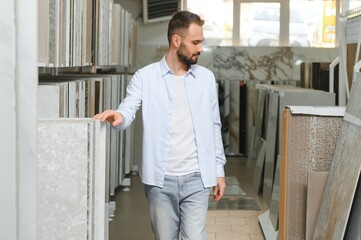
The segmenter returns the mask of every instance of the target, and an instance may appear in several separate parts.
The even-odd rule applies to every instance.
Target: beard
[[[185,64],[185,65],[189,67],[189,66],[197,63],[198,59],[199,53],[193,54],[189,57],[185,54],[188,52],[184,44],[182,43],[181,43],[180,47],[177,51],[177,55],[181,62]],[[194,59],[192,58],[195,57]]]

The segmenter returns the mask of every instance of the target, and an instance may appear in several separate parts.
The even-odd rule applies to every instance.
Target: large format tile
[[[313,239],[343,239],[346,227],[359,178],[361,165],[360,158],[361,150],[359,140],[361,137],[361,95],[359,94],[361,90],[361,82],[359,79],[353,82],[353,83],[343,122],[329,174],[316,227]]]

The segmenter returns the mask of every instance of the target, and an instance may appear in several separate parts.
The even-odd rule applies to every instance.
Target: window
[[[186,8],[200,15],[205,21],[204,31],[205,41],[207,45],[224,46],[238,45],[245,46],[274,46],[335,47],[336,39],[336,0],[291,0],[285,4],[284,1],[276,0],[272,1],[258,0],[186,0]]]

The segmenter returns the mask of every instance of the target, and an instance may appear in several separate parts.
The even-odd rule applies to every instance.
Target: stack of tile
[[[118,65],[125,66],[135,66],[136,47],[136,34],[137,28],[136,21],[132,19],[131,14],[123,9],[119,4],[113,3],[113,0],[105,0],[101,1],[89,0],[72,1],[68,0],[61,1],[57,0],[39,0],[38,5],[39,9],[38,30],[38,66],[45,67],[73,67],[96,66]]]
[[[70,75],[54,77],[42,77],[38,87],[38,118],[91,118],[97,113],[109,109],[116,109],[121,101],[125,96],[126,84],[132,75],[95,75]],[[138,164],[139,160],[134,158],[135,154],[134,151],[140,151],[139,147],[134,147],[141,143],[141,137],[138,133],[135,138],[134,124],[124,132],[118,132],[112,129],[110,125],[107,125],[106,151],[109,170],[109,194],[114,195],[117,187],[123,184],[124,179],[132,170],[133,166]],[[141,153],[135,156],[141,159]]]
[[[253,152],[250,156],[257,156],[256,166],[254,176],[256,176],[260,179],[253,179],[256,189],[261,189],[261,183],[263,191],[262,194],[267,204],[270,204],[274,179],[278,156],[280,152],[280,141],[282,121],[282,112],[285,107],[289,105],[300,106],[335,106],[335,94],[318,90],[301,88],[289,85],[276,85],[260,84],[255,86],[258,91],[258,95],[256,125],[253,148]],[[264,176],[261,175],[264,170]]]

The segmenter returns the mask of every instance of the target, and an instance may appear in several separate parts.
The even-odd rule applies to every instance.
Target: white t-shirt
[[[192,119],[190,108],[184,84],[184,76],[174,76],[175,86],[175,95],[173,99],[174,108],[172,120],[170,142],[169,147],[168,158],[166,161],[166,175],[178,176],[199,171],[199,167],[197,154],[197,150]]]

